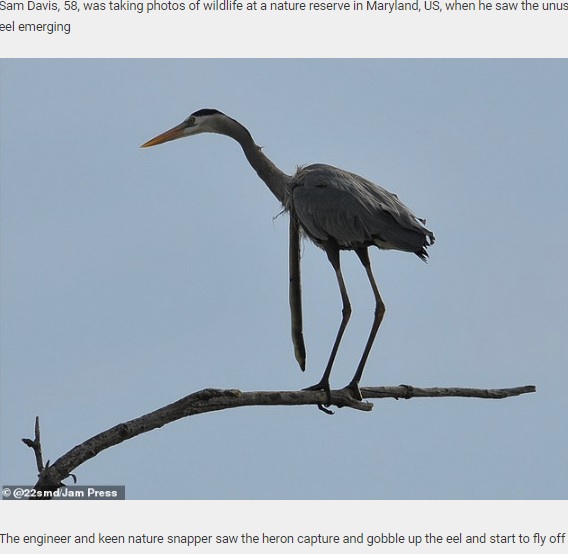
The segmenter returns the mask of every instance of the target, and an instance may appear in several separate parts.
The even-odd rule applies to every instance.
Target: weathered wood
[[[244,406],[292,406],[311,405],[318,406],[327,403],[327,397],[325,391],[259,391],[245,392],[235,389],[215,389],[209,388],[194,393],[145,415],[117,425],[90,438],[81,444],[76,446],[51,465],[42,466],[39,421],[36,417],[35,439],[22,439],[24,443],[34,449],[39,472],[39,479],[35,486],[37,490],[56,490],[62,486],[62,481],[70,476],[72,471],[104,450],[146,432],[162,427],[167,424],[185,417]],[[499,399],[535,392],[537,387],[529,386],[501,389],[481,389],[450,387],[420,388],[404,385],[397,386],[365,387],[360,389],[364,399],[376,399],[389,398],[402,399],[433,397],[463,397]],[[373,403],[355,400],[345,389],[331,391],[332,404],[338,408],[347,407],[363,411],[372,411]]]

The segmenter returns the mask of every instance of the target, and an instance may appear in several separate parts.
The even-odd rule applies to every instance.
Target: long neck
[[[235,140],[240,144],[249,163],[279,201],[284,205],[286,196],[286,189],[291,177],[283,172],[263,153],[261,148],[254,141],[248,130],[243,125],[228,117],[219,131]]]

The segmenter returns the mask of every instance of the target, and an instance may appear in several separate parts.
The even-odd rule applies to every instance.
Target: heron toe
[[[331,391],[330,387],[329,380],[322,380],[316,384],[309,387],[302,389],[308,391],[325,391],[327,398],[327,403],[323,406],[329,406],[332,404]]]
[[[359,383],[357,382],[353,382],[353,381],[350,383],[345,387],[342,389],[345,391],[353,398],[359,401],[362,401],[363,399],[361,392],[359,388]]]

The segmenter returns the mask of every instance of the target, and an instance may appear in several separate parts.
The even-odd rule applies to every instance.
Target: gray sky
[[[226,137],[202,135],[142,151],[139,145],[201,107],[217,108],[242,122],[278,166],[291,173],[297,164],[327,162],[360,174],[388,188],[428,223],[437,238],[427,265],[407,253],[372,251],[372,262],[388,310],[361,384],[373,385],[460,386],[488,388],[535,384],[539,393],[506,400],[440,399],[376,401],[372,414],[340,410],[331,418],[312,408],[247,408],[186,419],[109,449],[77,470],[79,484],[125,484],[130,499],[568,499],[568,426],[566,414],[568,299],[568,237],[565,220],[568,201],[568,61],[562,60],[17,60],[1,62],[1,192],[2,196],[0,480],[5,484],[34,483],[34,456],[19,440],[32,434],[34,416],[41,416],[45,458],[53,460],[89,436],[206,387],[264,390],[299,389],[315,383],[321,376],[340,318],[340,301],[334,275],[323,252],[305,242],[303,257],[305,330],[309,369],[302,375],[295,363],[290,339],[287,291],[287,216],[247,163],[238,145]],[[341,256],[354,310],[332,377],[332,386],[343,386],[352,376],[367,336],[373,309],[372,295],[357,256],[348,252]]]

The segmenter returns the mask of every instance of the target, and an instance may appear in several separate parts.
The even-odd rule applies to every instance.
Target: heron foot
[[[318,409],[329,415],[333,415],[334,413],[333,411],[328,409],[328,406],[332,405],[331,391],[329,383],[329,380],[321,380],[320,382],[302,390],[311,391],[325,391],[327,398],[327,403],[323,404],[318,404]]]
[[[414,393],[414,387],[410,385],[402,384],[398,385],[406,390],[406,394],[401,398],[408,399],[409,399],[413,397]]]
[[[363,399],[361,392],[359,388],[359,383],[355,381],[352,381],[345,387],[342,390],[346,391],[350,396],[356,400],[360,401],[364,400]]]

